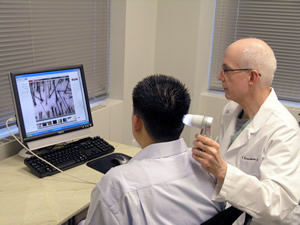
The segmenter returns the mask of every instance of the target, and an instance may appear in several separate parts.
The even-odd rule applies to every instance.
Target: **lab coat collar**
[[[278,100],[277,96],[273,88],[272,88],[270,93],[269,95],[258,111],[254,117],[253,121],[248,125],[252,125],[248,127],[251,128],[251,132],[254,133],[258,131],[267,120],[273,112],[274,110],[274,106]]]
[[[255,115],[253,119],[245,128],[231,145],[228,150],[229,151],[240,147],[247,143],[248,141],[254,133],[258,132],[268,119],[272,112],[274,102],[278,101],[277,95],[276,94],[273,88],[272,88],[271,92],[256,114]],[[239,105],[238,105],[233,113],[235,116],[235,120],[237,116],[242,109]],[[233,122],[235,128],[235,121],[234,123]]]
[[[141,160],[147,158],[157,159],[160,158],[172,156],[178,154],[179,154],[188,150],[188,148],[183,138],[174,141],[151,144],[143,149],[133,157],[131,161],[137,160]]]

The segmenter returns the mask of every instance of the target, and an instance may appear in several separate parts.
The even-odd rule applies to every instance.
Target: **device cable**
[[[81,182],[95,185],[96,184],[95,182],[91,182],[86,180],[72,175],[67,173],[59,168],[52,164],[35,153],[23,144],[12,132],[9,128],[8,123],[10,121],[16,121],[16,118],[14,117],[10,117],[6,122],[6,126],[10,133],[18,143],[33,155],[39,159],[46,163],[60,172],[66,175],[81,181]]]

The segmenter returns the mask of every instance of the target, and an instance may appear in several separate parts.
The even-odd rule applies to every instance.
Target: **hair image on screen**
[[[62,77],[57,77],[49,79],[45,79],[31,80],[29,82],[30,90],[34,106],[35,113],[35,117],[37,122],[51,119],[63,116],[71,115],[75,114],[75,110],[74,105],[72,92],[70,84],[70,80],[69,76],[64,76]],[[53,120],[53,123],[58,123],[60,120]]]

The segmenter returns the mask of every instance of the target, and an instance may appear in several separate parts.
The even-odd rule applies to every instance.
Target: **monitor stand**
[[[33,155],[26,149],[24,148],[20,150],[18,154],[18,156],[20,156],[21,158],[25,158],[24,159],[29,157]]]

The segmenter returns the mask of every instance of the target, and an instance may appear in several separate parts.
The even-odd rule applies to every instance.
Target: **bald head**
[[[247,38],[241,39],[236,41],[229,45],[226,51],[234,52],[239,68],[250,68],[258,71],[262,75],[260,81],[261,79],[261,84],[265,87],[270,87],[272,83],[275,71],[276,71],[276,59],[273,51],[269,45],[265,42],[259,39],[255,38]]]

